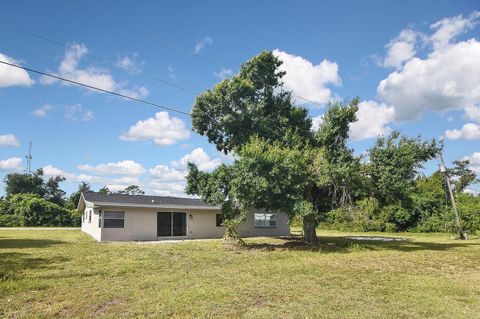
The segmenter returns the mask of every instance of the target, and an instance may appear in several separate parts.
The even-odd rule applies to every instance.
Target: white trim
[[[211,210],[221,210],[221,206],[208,206],[184,205],[180,205],[162,204],[158,205],[140,204],[116,203],[112,202],[92,202],[96,208],[97,207],[103,207],[107,206],[112,207],[125,207],[148,208],[171,209],[190,209]]]

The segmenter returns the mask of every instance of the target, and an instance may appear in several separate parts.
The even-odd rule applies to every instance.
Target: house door
[[[168,212],[157,212],[157,237],[185,236],[186,236],[186,228],[187,224],[186,219],[186,213]]]

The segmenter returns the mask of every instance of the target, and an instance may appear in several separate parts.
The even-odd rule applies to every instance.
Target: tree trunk
[[[312,245],[316,243],[317,242],[316,229],[317,223],[314,216],[310,215],[303,217],[303,242],[308,245]]]

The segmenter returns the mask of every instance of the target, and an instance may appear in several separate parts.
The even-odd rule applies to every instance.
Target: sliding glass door
[[[186,213],[168,212],[157,212],[157,237],[185,236],[186,236],[186,228],[187,224],[186,217]]]

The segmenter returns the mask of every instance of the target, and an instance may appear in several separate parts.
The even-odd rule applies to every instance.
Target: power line
[[[151,39],[162,45],[169,47],[212,63],[217,63],[209,58],[208,58],[184,47],[163,38],[155,34],[136,27],[129,24],[123,21],[118,20],[110,18],[108,16],[100,14],[88,8],[83,6],[76,1],[71,1],[74,6],[90,14],[115,26],[119,26],[146,37]]]
[[[65,78],[60,76],[44,72],[31,68],[23,66],[0,60],[0,63],[6,65],[20,69],[52,78],[87,88],[116,96],[133,101],[145,104],[152,106],[192,117],[192,115],[190,112],[186,112],[173,107],[161,105],[153,102],[133,97],[113,91],[108,90],[97,87],[84,83],[70,79]],[[238,129],[261,136],[259,133],[250,129],[239,126]],[[207,115],[212,122],[217,120]],[[265,137],[269,138],[274,136],[266,136],[265,134],[261,134]]]
[[[27,35],[41,40],[62,48],[68,49],[69,47],[67,44],[57,41],[39,34],[30,31],[22,28],[18,28],[14,27],[14,29]],[[136,75],[156,81],[165,85],[167,85],[187,92],[194,93],[193,91],[187,88],[168,81],[162,79],[156,76],[147,73],[141,72]],[[112,66],[116,66],[116,63],[106,58],[87,52],[86,51],[85,55],[91,58],[93,58],[112,65]]]
[[[169,106],[165,106],[152,102],[133,97],[113,91],[108,90],[97,87],[84,83],[62,77],[26,67],[0,60],[0,63],[13,67],[25,70],[26,71],[38,74],[66,82],[84,87],[94,90],[124,98],[130,100],[149,105],[185,115],[191,116],[191,113],[180,110]]]
[[[72,0],[73,5],[92,15],[93,15],[100,19],[105,21],[114,26],[119,26],[132,31],[138,34],[140,34],[157,42],[168,47],[173,48],[187,54],[192,55],[203,60],[216,64],[219,66],[223,65],[220,61],[211,59],[187,49],[173,42],[166,40],[159,36],[153,33],[136,27],[129,24],[128,23],[107,17],[81,5],[76,1]],[[318,105],[323,107],[325,105],[307,98],[301,96],[292,91],[293,95],[300,99],[310,103]]]

